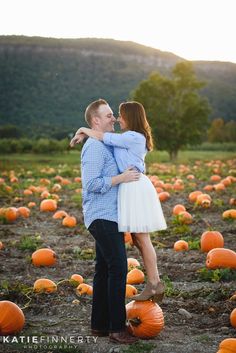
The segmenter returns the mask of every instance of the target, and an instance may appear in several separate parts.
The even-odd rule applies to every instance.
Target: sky
[[[110,38],[127,41],[132,41],[165,51],[171,52],[187,60],[205,60],[228,61],[236,63],[236,23],[235,19],[236,7],[236,0],[0,0],[0,35],[19,35],[64,38]]]

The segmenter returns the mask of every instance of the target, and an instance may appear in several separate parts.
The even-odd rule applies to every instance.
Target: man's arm
[[[93,145],[87,146],[85,150],[82,155],[82,182],[85,189],[89,192],[100,193],[104,193],[110,190],[111,187],[123,182],[129,182],[134,181],[139,179],[140,173],[135,170],[131,169],[127,170],[121,174],[114,176],[103,176],[103,172],[105,164],[105,159],[103,145],[97,142],[96,147]]]

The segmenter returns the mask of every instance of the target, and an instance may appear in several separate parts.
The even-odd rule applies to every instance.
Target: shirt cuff
[[[104,180],[104,184],[102,188],[101,189],[101,193],[105,193],[110,190],[110,189],[112,186],[112,177],[104,177],[103,180]]]

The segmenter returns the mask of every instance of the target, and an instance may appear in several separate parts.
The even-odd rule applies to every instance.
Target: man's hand
[[[77,144],[82,142],[86,136],[85,134],[81,133],[76,133],[75,135],[70,142],[70,147],[74,147]]]
[[[132,169],[132,167],[130,167],[121,174],[122,178],[122,182],[126,182],[125,183],[139,180],[141,173],[136,170],[137,169]]]

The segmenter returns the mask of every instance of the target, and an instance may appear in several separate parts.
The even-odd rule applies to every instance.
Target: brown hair
[[[107,105],[108,103],[103,99],[99,99],[95,101],[94,101],[88,105],[88,106],[85,111],[85,120],[90,127],[91,127],[92,118],[96,115],[98,110],[101,105]]]
[[[147,120],[145,110],[142,104],[138,102],[134,101],[130,101],[132,102],[125,102],[120,104],[119,109],[120,114],[121,114],[125,121],[127,125],[127,129],[130,130],[138,132],[144,135],[146,139],[146,146],[149,152],[153,149],[153,141],[151,133],[151,128]]]

